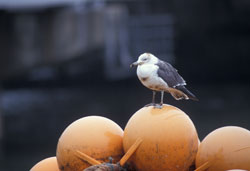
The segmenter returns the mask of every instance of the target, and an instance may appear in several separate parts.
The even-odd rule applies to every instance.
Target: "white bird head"
[[[130,65],[130,67],[133,67],[138,65],[149,64],[155,64],[157,63],[159,59],[152,54],[150,53],[145,53],[141,54],[138,58],[138,60]]]

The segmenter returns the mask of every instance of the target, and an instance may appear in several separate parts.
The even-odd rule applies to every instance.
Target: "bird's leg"
[[[164,92],[165,91],[161,91],[161,100],[160,104],[155,105],[155,108],[157,108],[161,109],[163,104]]]
[[[155,100],[156,91],[153,91],[152,101],[153,102],[144,106],[146,107],[151,106],[155,106],[156,105]]]
[[[153,91],[152,104],[155,105],[155,99],[156,91]]]
[[[160,104],[162,107],[163,103],[164,95],[164,91],[161,91],[161,100]]]

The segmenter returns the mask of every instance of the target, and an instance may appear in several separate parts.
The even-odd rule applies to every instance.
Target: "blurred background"
[[[134,113],[145,105],[151,102],[152,92],[143,86],[137,78],[135,69],[130,69],[129,65],[136,60],[141,53],[150,52],[175,66],[187,82],[187,86],[200,100],[199,102],[189,101],[175,101],[170,95],[166,95],[164,102],[178,107],[187,113],[194,122],[201,140],[211,131],[222,126],[231,125],[239,126],[250,129],[250,107],[249,103],[250,91],[250,21],[250,1],[246,0],[140,0],[45,0],[41,1],[23,0],[0,0],[0,146],[0,170],[6,171],[23,170],[29,170],[34,164],[43,159],[51,156],[55,156],[57,141],[64,129],[75,120],[88,115],[100,115],[110,118],[124,128],[128,120]]]

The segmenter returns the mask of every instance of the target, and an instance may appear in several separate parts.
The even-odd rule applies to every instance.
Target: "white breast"
[[[157,71],[159,67],[157,65],[151,64],[145,64],[138,66],[137,71],[137,75],[139,79],[142,83],[145,86],[150,89],[158,91],[165,90],[169,87],[168,86],[166,82],[158,76]]]
[[[156,75],[158,67],[157,65],[149,64],[144,64],[139,66],[138,66],[137,70],[137,74],[139,78],[143,78],[152,76],[152,75],[156,76],[157,74]]]

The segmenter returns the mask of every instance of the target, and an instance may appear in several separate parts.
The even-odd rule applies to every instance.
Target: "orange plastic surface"
[[[82,157],[77,154],[77,152],[83,153],[93,158],[98,161],[103,162],[109,162],[109,157],[113,157],[113,162],[118,162],[124,154],[122,145],[123,131],[116,123],[109,119],[103,117],[97,116],[89,116],[80,119],[74,122],[65,129],[58,142],[57,151],[57,158],[59,167],[62,171],[83,170],[92,165],[87,161],[83,160]]]
[[[190,166],[194,163],[195,158],[198,148],[198,138],[196,130],[191,120],[184,112],[177,108],[173,106],[168,105],[164,105],[162,109],[159,109],[151,107],[145,107],[136,112],[130,119],[127,124],[125,128],[124,133],[123,144],[125,152],[129,149],[131,145],[135,142],[137,138],[143,139],[143,141],[138,148],[131,158],[130,162],[133,164],[137,171],[151,171],[153,170],[158,171],[162,170],[181,171],[188,171]]]
[[[56,157],[49,157],[51,158],[47,158],[39,162],[35,165],[32,167],[30,171],[59,171],[59,170]]]
[[[238,127],[234,126],[226,126],[228,127],[223,127],[215,130],[206,136],[199,146],[199,148],[196,159],[196,163],[197,171],[220,171],[224,170],[237,169],[250,170],[250,131],[243,128]],[[203,167],[203,169],[199,169],[199,167]],[[207,165],[204,163],[208,163]]]

